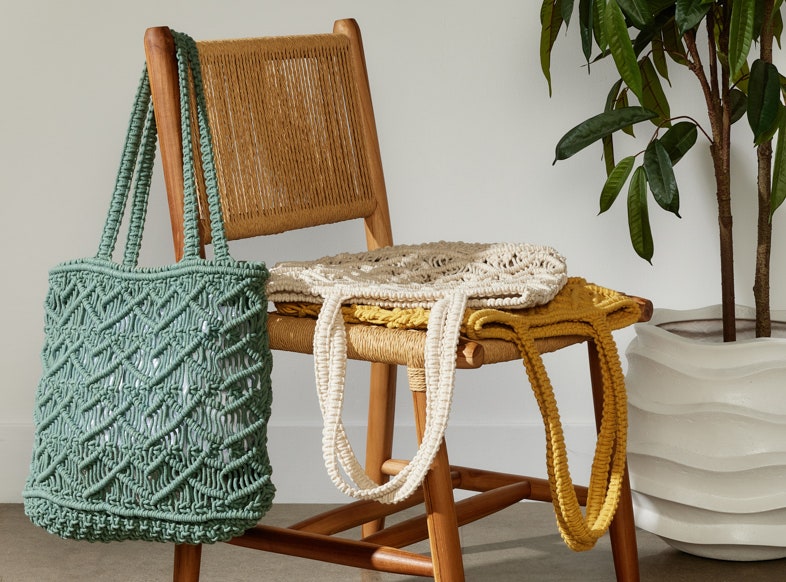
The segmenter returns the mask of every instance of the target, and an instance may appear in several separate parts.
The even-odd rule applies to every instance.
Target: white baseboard
[[[515,425],[470,425],[453,423],[448,430],[448,443],[452,464],[481,467],[492,470],[546,477],[544,429],[538,424]],[[323,465],[321,453],[321,426],[309,424],[301,426],[287,425],[271,425],[269,431],[270,456],[273,469],[273,479],[277,488],[276,503],[344,503],[348,499],[338,492],[328,478]],[[33,424],[8,424],[0,424],[0,457],[4,470],[0,476],[0,503],[20,503],[22,491],[28,470],[33,438]],[[595,440],[594,425],[565,425],[565,432],[572,476],[576,483],[587,484]],[[410,459],[414,445],[414,428],[402,424],[397,433],[401,437],[395,444],[394,456]],[[358,457],[363,458],[364,428],[358,425],[346,427]]]
[[[0,423],[0,460],[4,469],[0,477],[0,503],[21,503],[21,493],[28,473],[33,441],[33,423]]]

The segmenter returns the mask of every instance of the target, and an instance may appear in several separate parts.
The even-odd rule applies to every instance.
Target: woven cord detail
[[[348,296],[348,290],[337,289],[325,298],[316,325],[314,339],[315,376],[324,424],[322,447],[326,469],[334,485],[345,494],[360,499],[371,499],[386,503],[396,503],[408,497],[420,486],[442,443],[447,426],[452,400],[456,365],[455,352],[468,297],[461,291],[439,300],[432,309],[426,336],[425,370],[427,403],[426,412],[426,424],[421,444],[411,462],[392,479],[380,485],[369,478],[352,449],[344,429],[341,418],[344,390],[347,353],[342,304]],[[342,468],[348,479],[342,475]]]

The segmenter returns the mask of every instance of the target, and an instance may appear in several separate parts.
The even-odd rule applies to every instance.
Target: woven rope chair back
[[[359,30],[344,22],[345,33],[207,41],[197,43],[214,149],[215,164],[227,237],[232,240],[365,217],[370,248],[391,244],[387,203]],[[200,183],[200,234],[204,243],[210,242],[204,186]],[[166,144],[162,142],[165,167],[167,160]],[[157,82],[152,80],[155,100]]]

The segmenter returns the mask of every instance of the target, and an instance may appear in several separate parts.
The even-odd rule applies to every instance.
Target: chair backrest
[[[392,244],[389,214],[374,117],[359,28],[354,20],[339,20],[329,34],[197,42],[213,141],[215,162],[227,238],[233,240],[357,218],[364,218],[369,249]],[[183,255],[183,173],[177,64],[171,30],[160,26],[146,31],[145,46],[177,258]],[[200,233],[203,243],[210,242],[204,199],[200,201]]]

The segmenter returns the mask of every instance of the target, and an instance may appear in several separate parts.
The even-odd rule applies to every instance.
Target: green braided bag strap
[[[149,193],[153,162],[155,157],[156,133],[148,75],[145,67],[139,83],[123,148],[120,166],[96,258],[110,261],[116,245],[119,231],[135,172],[137,178],[132,212],[123,264],[130,267],[136,265]]]
[[[184,229],[185,239],[184,260],[199,258],[198,206],[191,124],[192,91],[196,107],[196,114],[200,147],[199,151],[206,189],[215,260],[231,260],[225,233],[212,149],[212,140],[208,119],[196,42],[188,35],[172,31],[176,49],[181,100],[181,119],[184,185]],[[149,196],[156,148],[156,125],[148,75],[146,67],[139,83],[110,206],[96,257],[109,262],[116,246],[119,232],[134,177],[134,193],[123,260],[124,266],[137,267]]]
[[[199,257],[198,209],[193,146],[190,138],[191,108],[190,96],[192,88],[196,104],[201,159],[206,190],[214,255],[217,260],[229,259],[228,243],[226,239],[212,149],[212,142],[205,100],[199,59],[195,41],[188,35],[172,31],[177,53],[181,101],[181,127],[184,173],[184,193],[185,199],[184,212],[185,246],[184,259]],[[189,88],[189,68],[194,86]]]

